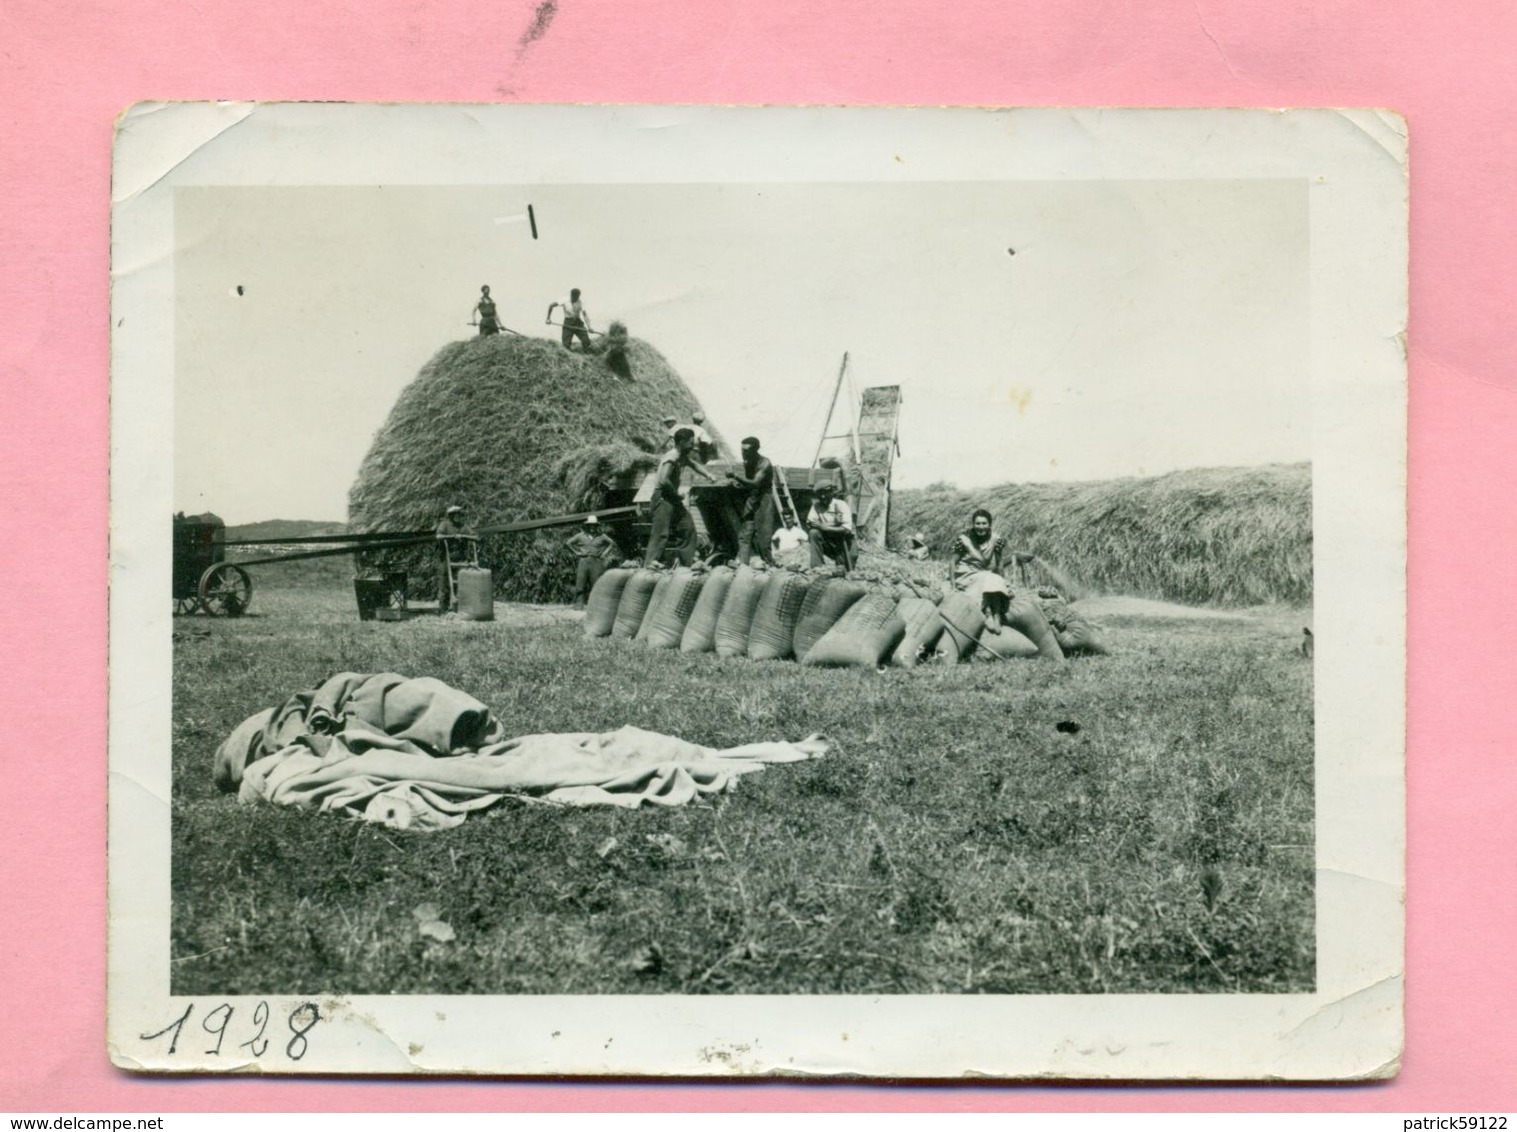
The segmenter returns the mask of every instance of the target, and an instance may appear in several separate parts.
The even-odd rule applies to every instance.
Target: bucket
[[[493,602],[493,579],[490,569],[474,567],[465,567],[459,570],[457,577],[457,613],[463,620],[490,621],[494,619]]]

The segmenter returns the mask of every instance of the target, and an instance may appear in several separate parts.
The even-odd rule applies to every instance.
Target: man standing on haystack
[[[589,352],[592,348],[590,337],[590,319],[581,302],[581,291],[577,288],[572,288],[567,302],[551,302],[546,319],[550,321],[554,309],[561,307],[563,312],[561,343],[565,349],[572,349],[572,342],[577,338],[581,344],[581,352]]]
[[[757,552],[767,564],[774,565],[771,538],[778,524],[774,499],[773,466],[770,460],[760,454],[760,440],[751,436],[741,440],[742,469],[726,472],[727,477],[741,494],[737,558],[738,564],[748,564]]]
[[[502,330],[498,319],[496,305],[490,296],[490,288],[487,284],[481,287],[481,297],[473,310],[477,318],[479,336],[487,336],[499,334]]]
[[[593,515],[586,518],[581,529],[570,536],[565,546],[576,557],[575,591],[574,606],[578,608],[585,606],[590,592],[608,565],[618,554],[618,548],[610,536],[603,531],[597,517]]]
[[[438,592],[439,612],[445,613],[452,609],[453,581],[450,563],[454,565],[472,563],[477,560],[477,534],[467,519],[467,513],[462,506],[456,504],[449,507],[435,529],[438,559]]]
[[[811,565],[823,566],[830,557],[850,571],[853,567],[854,535],[852,510],[846,500],[835,497],[835,490],[832,485],[823,483],[816,488],[815,500],[807,515],[807,523],[811,552]]]
[[[646,567],[663,561],[666,551],[680,564],[688,566],[693,563],[695,552],[695,527],[681,489],[682,471],[687,468],[711,482],[716,480],[693,459],[694,435],[692,428],[682,427],[674,432],[674,449],[664,455],[659,464],[655,482],[651,517],[652,525],[644,561]]]

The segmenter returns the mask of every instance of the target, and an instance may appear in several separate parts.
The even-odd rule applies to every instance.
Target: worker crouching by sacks
[[[845,500],[836,497],[834,489],[829,483],[817,486],[815,500],[807,515],[807,523],[811,552],[811,566],[826,565],[829,560],[849,570],[853,568],[855,534],[851,507]]]
[[[566,542],[566,547],[576,558],[574,601],[575,608],[583,608],[586,604],[590,591],[611,562],[620,558],[620,552],[614,540],[602,530],[598,518],[592,515],[585,519],[581,529],[573,534]]]

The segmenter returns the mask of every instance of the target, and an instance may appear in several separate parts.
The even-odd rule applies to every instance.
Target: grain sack
[[[646,643],[655,621],[668,594],[673,580],[673,573],[665,571],[660,573],[648,605],[634,639],[638,642]]]
[[[631,576],[623,589],[610,637],[621,639],[631,639],[637,634],[662,573],[649,569],[638,569]]]
[[[803,602],[810,587],[809,580],[797,574],[783,571],[773,574],[756,609],[749,634],[747,655],[753,660],[783,660],[794,657],[793,638]]]
[[[955,591],[945,596],[938,608],[939,614],[945,624],[945,630],[937,642],[936,654],[940,662],[952,664],[971,657],[977,647],[976,642],[984,635],[985,625],[984,614],[979,604],[965,593]]]
[[[659,649],[676,649],[680,647],[684,629],[696,605],[707,578],[706,573],[695,573],[684,567],[679,567],[669,577],[668,588],[662,599],[650,609],[645,618],[645,624],[652,624],[646,639],[649,647]]]
[[[801,662],[806,666],[842,666],[877,667],[889,658],[905,634],[905,624],[898,613],[895,600],[886,593],[871,593],[855,602],[807,653]]]
[[[684,653],[704,653],[714,651],[716,626],[727,594],[734,578],[735,570],[725,566],[716,568],[710,572],[683,631],[679,649]]]
[[[973,659],[979,661],[1013,660],[1034,658],[1039,655],[1038,646],[1020,632],[1008,626],[1002,626],[999,633],[984,632],[979,638]]]
[[[1100,628],[1087,619],[1067,602],[1058,598],[1045,598],[1039,597],[1039,604],[1065,656],[1086,655],[1108,655],[1109,649]]]
[[[587,601],[584,623],[584,633],[586,637],[606,637],[612,632],[623,591],[634,570],[617,567],[604,572],[594,585]]]
[[[824,577],[812,581],[804,598],[793,636],[793,650],[796,657],[803,660],[810,648],[826,634],[844,613],[867,592],[861,584],[841,579]]]
[[[1045,659],[1064,660],[1064,654],[1036,598],[1031,591],[1021,587],[1012,596],[1009,602],[1005,619],[1012,627],[1025,636],[1037,647],[1038,655]]]
[[[906,627],[906,631],[892,658],[893,663],[900,667],[913,667],[919,662],[923,655],[934,647],[943,632],[944,624],[936,603],[921,597],[909,596],[899,600],[897,611]]]
[[[753,618],[770,576],[767,572],[756,571],[745,565],[738,568],[725,600],[717,623],[715,635],[715,650],[720,657],[726,658],[745,655]]]

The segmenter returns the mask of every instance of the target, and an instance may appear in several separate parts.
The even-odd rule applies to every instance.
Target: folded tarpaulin
[[[765,742],[718,750],[629,726],[607,733],[541,734],[499,741],[499,724],[478,701],[436,680],[344,674],[243,722],[216,753],[216,780],[223,789],[239,789],[240,799],[346,813],[400,829],[438,829],[460,824],[470,812],[488,807],[509,794],[527,794],[573,805],[681,805],[697,796],[729,790],[739,776],[775,763],[820,757],[829,744],[817,735],[798,742]],[[477,750],[459,747],[459,735],[484,736]],[[301,731],[299,703],[321,731]]]

